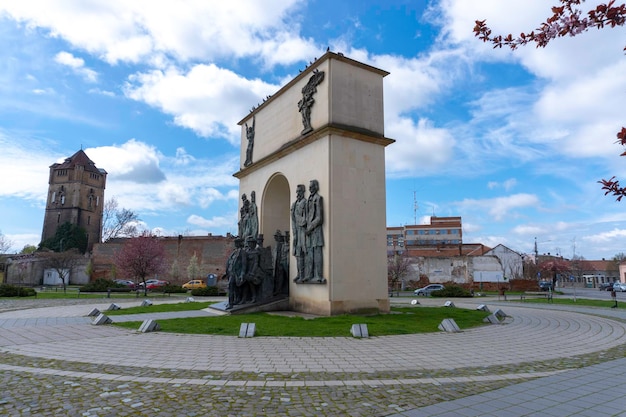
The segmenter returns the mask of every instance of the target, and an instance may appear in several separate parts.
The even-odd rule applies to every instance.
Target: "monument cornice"
[[[301,80],[307,77],[325,61],[330,59],[334,59],[371,72],[378,74],[383,77],[389,75],[389,72],[344,56],[342,53],[337,53],[329,51],[323,55],[308,65],[308,66],[289,82],[281,88],[274,94],[265,98],[263,102],[253,108],[248,115],[238,122],[238,125],[242,125],[270,103],[280,97],[283,93],[291,88]]]
[[[233,176],[240,179],[304,147],[316,141],[332,135],[335,135],[375,144],[385,147],[395,142],[395,140],[367,130],[354,127],[337,124],[328,124],[305,135],[296,138],[284,144],[278,149],[270,154],[233,174]]]

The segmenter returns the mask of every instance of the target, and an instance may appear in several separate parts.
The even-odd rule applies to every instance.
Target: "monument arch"
[[[289,309],[321,315],[331,315],[362,311],[389,311],[387,280],[386,227],[385,147],[395,141],[384,136],[383,79],[388,72],[328,51],[272,96],[267,97],[239,122],[241,130],[240,170],[233,175],[240,180],[240,194],[263,193],[258,202],[259,233],[263,235],[263,245],[272,246],[276,231],[291,232],[285,238],[285,249],[289,244],[288,281]],[[301,231],[306,229],[305,268],[301,267],[294,253],[292,207],[296,200],[301,201],[306,198],[306,223]]]

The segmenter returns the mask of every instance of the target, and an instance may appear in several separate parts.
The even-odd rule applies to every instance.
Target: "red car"
[[[154,289],[168,285],[169,285],[169,283],[168,281],[158,280],[156,282],[152,282],[147,284],[146,288],[149,289]]]

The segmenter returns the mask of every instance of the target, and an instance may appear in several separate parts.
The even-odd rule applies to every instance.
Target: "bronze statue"
[[[316,100],[312,97],[317,91],[316,87],[323,81],[325,72],[315,69],[307,84],[302,89],[302,98],[298,103],[298,108],[301,113],[303,126],[304,128],[301,133],[301,136],[313,130],[311,123],[311,108]]]
[[[304,197],[305,189],[305,185],[299,183],[296,188],[296,200],[291,207],[292,232],[293,236],[293,254],[296,259],[297,271],[297,275],[294,280],[296,282],[300,282],[306,277],[305,272],[306,242],[306,217],[307,201]]]
[[[327,281],[323,277],[323,249],[324,244],[323,229],[323,198],[318,194],[319,188],[319,182],[311,179],[309,187],[309,196],[307,202],[306,242],[307,256],[305,264],[306,274],[305,282],[324,283]]]
[[[245,168],[246,167],[252,164],[253,149],[254,145],[255,129],[255,117],[253,116],[252,126],[248,128],[247,122],[245,125],[246,133],[246,137],[248,142],[246,150],[246,158],[244,164]]]

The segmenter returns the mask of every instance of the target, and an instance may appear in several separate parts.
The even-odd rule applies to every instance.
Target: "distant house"
[[[509,279],[519,279],[523,278],[523,267],[524,257],[519,253],[501,244],[500,244],[491,249],[484,255],[491,255],[495,256],[499,259],[502,266],[504,278]]]

